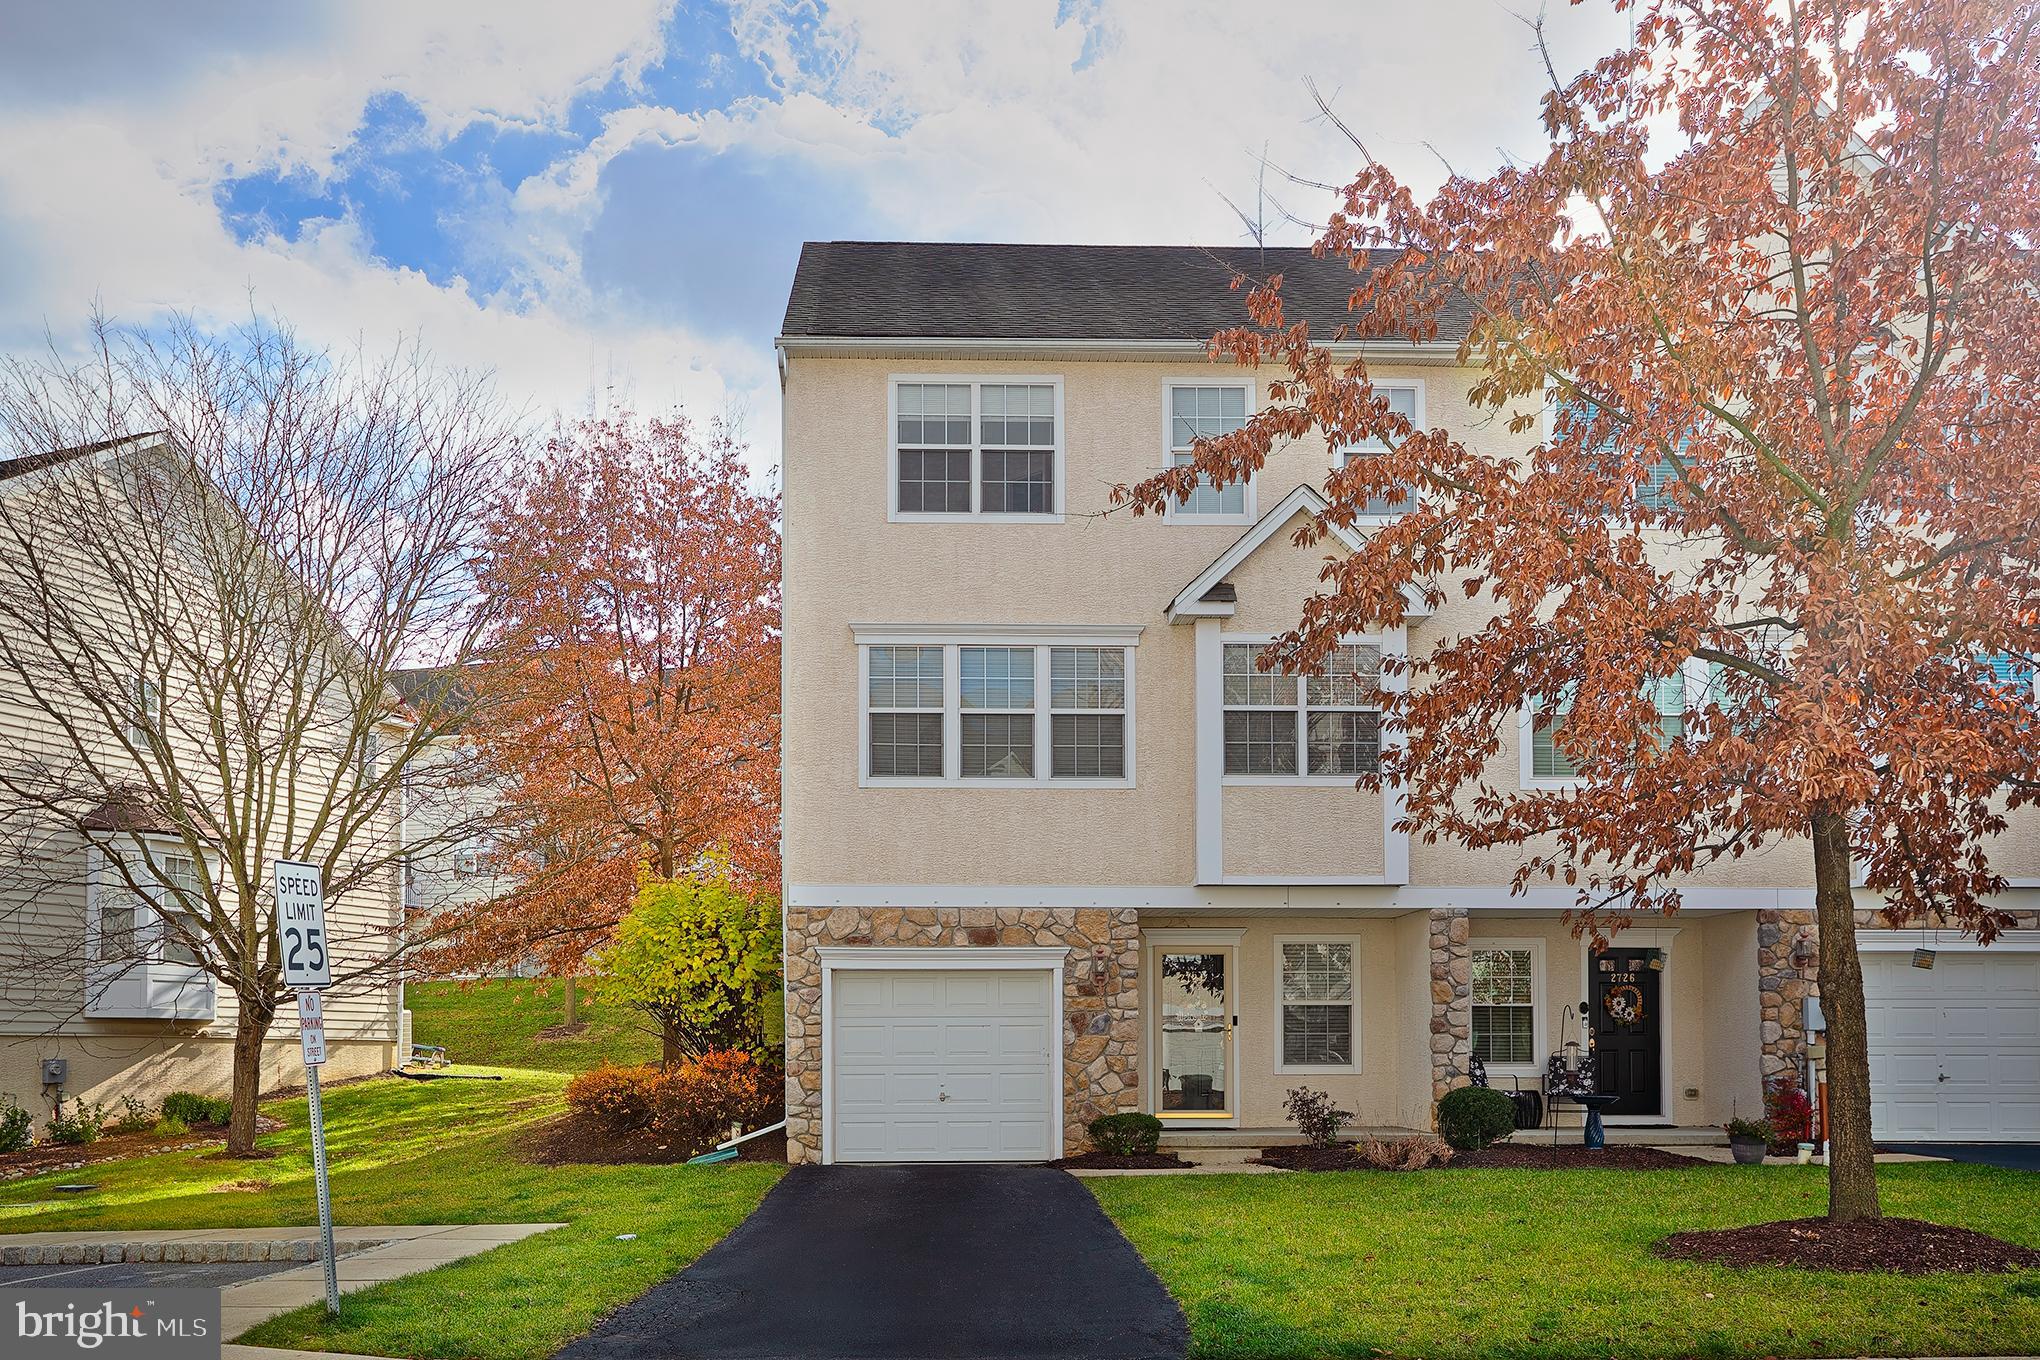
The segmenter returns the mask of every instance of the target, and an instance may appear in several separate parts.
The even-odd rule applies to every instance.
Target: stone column
[[[1433,1107],[1445,1094],[1466,1081],[1471,1050],[1471,977],[1470,919],[1465,908],[1433,909],[1429,914],[1429,933],[1432,1007],[1430,1029],[1431,1086]]]
[[[1781,1073],[1799,1074],[1801,1054],[1807,1040],[1803,1027],[1803,1001],[1808,995],[1817,994],[1817,938],[1812,910],[1770,908],[1757,911],[1758,972],[1761,1028],[1761,1075],[1766,1081]]]

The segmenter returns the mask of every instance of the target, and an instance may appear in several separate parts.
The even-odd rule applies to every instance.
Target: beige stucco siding
[[[1139,923],[1144,931],[1158,928],[1239,929],[1237,989],[1239,1025],[1236,1035],[1238,1110],[1243,1127],[1273,1127],[1289,1123],[1283,1107],[1288,1090],[1304,1086],[1327,1092],[1362,1125],[1409,1125],[1412,1115],[1402,1084],[1407,1027],[1428,1028],[1428,1005],[1412,1011],[1403,998],[1405,976],[1428,969],[1419,937],[1414,947],[1395,917],[1234,917],[1143,912]],[[1358,1064],[1352,1069],[1284,1068],[1280,1062],[1278,940],[1348,940],[1354,948]],[[1144,1090],[1157,1090],[1152,1074]],[[1153,968],[1142,969],[1151,982]]]
[[[1383,872],[1383,796],[1347,787],[1310,786],[1234,785],[1223,788],[1224,870],[1229,877],[1293,877],[1326,879],[1377,876]]]

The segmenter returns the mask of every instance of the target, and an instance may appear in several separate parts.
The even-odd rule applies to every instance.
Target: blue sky
[[[1526,25],[1498,0],[1243,6],[1225,1],[1015,0],[972,6],[888,0],[608,0],[604,4],[212,1],[192,8],[117,1],[19,10],[0,52],[0,347],[72,343],[94,304],[130,321],[177,309],[224,320],[259,307],[335,345],[418,334],[448,362],[493,369],[511,400],[533,413],[683,406],[744,421],[762,468],[776,455],[777,417],[771,343],[802,239],[855,238],[1230,242],[1244,235],[1224,196],[1251,203],[1261,156],[1309,180],[1342,181],[1359,155],[1314,113],[1302,82],[1316,79],[1376,156],[1420,180],[1534,149],[1540,73]],[[1562,70],[1574,69],[1619,40],[1622,22],[1595,0],[1549,15]],[[1276,177],[1281,209],[1314,220],[1329,200]],[[1274,240],[1307,241],[1305,227],[1278,221]]]

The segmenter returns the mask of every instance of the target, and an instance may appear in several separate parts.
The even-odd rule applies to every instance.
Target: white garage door
[[[1871,1072],[1873,1134],[1882,1140],[2021,1141],[2040,1139],[2040,952],[2000,952],[1995,948],[1977,952],[1939,952],[1933,969],[1912,968],[1909,953],[1868,953],[1863,956]]]
[[[1052,982],[1060,979],[1049,970],[836,970],[830,1023],[833,1129],[830,1154],[835,1161],[1042,1161],[1060,1154],[1051,1147],[1053,1101],[1060,1096],[1052,1065]]]

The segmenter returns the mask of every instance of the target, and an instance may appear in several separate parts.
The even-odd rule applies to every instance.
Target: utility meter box
[[[1810,995],[1803,998],[1803,1032],[1808,1035],[1825,1031],[1826,1025],[1825,1018],[1820,1006],[1818,997]]]
[[[47,1058],[41,1061],[42,1083],[46,1086],[62,1086],[68,1079],[68,1060],[61,1058]]]

